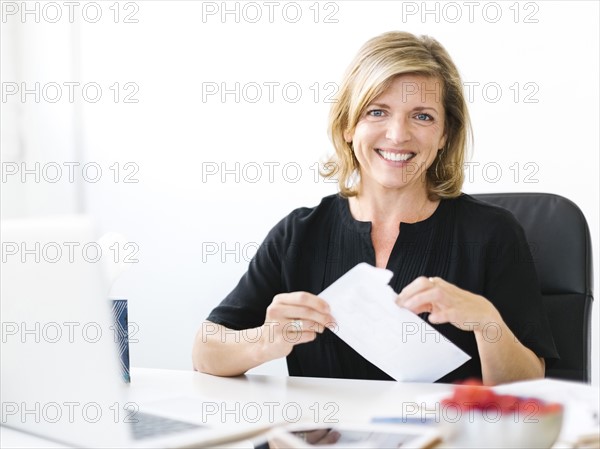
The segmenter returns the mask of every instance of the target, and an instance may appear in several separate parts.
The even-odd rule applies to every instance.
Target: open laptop
[[[265,425],[244,425],[229,427],[210,427],[145,413],[143,405],[129,400],[128,387],[122,380],[107,296],[109,285],[103,258],[113,256],[105,253],[99,259],[92,222],[83,216],[70,218],[7,220],[1,221],[2,260],[0,281],[2,333],[1,362],[1,377],[2,425],[78,447],[203,447],[251,437],[265,430]],[[181,395],[173,400],[181,401]]]

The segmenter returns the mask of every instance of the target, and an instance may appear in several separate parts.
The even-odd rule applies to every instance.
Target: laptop
[[[267,425],[255,424],[213,427],[144,411],[144,405],[131,400],[128,386],[122,379],[108,301],[109,279],[105,259],[113,254],[99,254],[93,222],[84,216],[62,218],[2,220],[1,224],[2,260],[0,281],[2,333],[1,362],[1,377],[2,425],[62,443],[79,447],[203,447],[250,438],[266,430]],[[199,398],[189,398],[189,402],[197,401],[197,407],[202,406]],[[181,395],[172,400],[181,402]]]

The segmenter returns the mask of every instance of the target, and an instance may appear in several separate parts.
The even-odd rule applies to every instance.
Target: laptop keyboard
[[[133,417],[138,422],[130,422],[131,425],[134,439],[138,440],[156,436],[175,433],[187,430],[191,430],[201,428],[202,426],[186,422],[176,420],[142,412],[137,411]]]

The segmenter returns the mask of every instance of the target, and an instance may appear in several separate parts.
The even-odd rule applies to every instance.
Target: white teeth
[[[414,156],[414,153],[394,153],[381,150],[377,150],[378,152],[384,159],[392,161],[406,161]]]

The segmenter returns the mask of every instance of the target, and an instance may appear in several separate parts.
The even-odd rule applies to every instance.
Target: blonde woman
[[[473,358],[438,381],[449,382],[476,377],[489,384],[544,377],[545,359],[558,358],[543,309],[536,273],[522,228],[508,211],[481,202],[461,192],[466,145],[470,134],[470,123],[460,76],[447,51],[433,38],[392,31],[367,41],[349,66],[330,114],[329,131],[335,150],[329,175],[339,179],[339,194],[325,197],[317,207],[296,209],[272,228],[236,288],[213,310],[197,334],[193,352],[194,369],[222,376],[238,375],[264,362],[286,356],[289,375],[368,379],[391,379],[336,336],[327,304],[316,295],[361,261],[392,270],[394,274],[390,284],[398,293],[397,304],[419,314]]]

